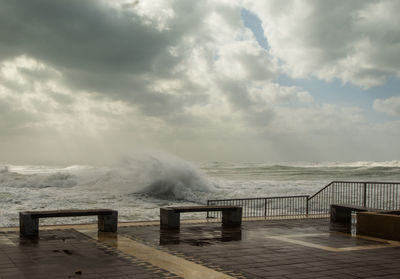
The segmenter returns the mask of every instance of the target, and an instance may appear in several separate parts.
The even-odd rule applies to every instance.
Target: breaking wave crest
[[[0,187],[23,188],[42,188],[53,187],[61,189],[64,188],[77,187],[95,190],[107,191],[119,195],[133,194],[160,199],[173,200],[184,200],[197,202],[204,200],[200,197],[205,193],[213,191],[214,186],[203,172],[192,164],[174,156],[160,153],[147,153],[125,158],[115,165],[104,167],[82,166],[56,167],[30,166],[0,166]]]
[[[157,198],[170,200],[172,199],[194,201],[199,201],[199,197],[203,194],[214,190],[214,186],[203,172],[198,168],[192,164],[179,158],[170,155],[162,154],[144,154],[142,155],[123,159],[123,167],[118,168],[122,176],[130,176],[135,181],[135,185],[131,185],[127,184],[119,186],[119,191],[130,192],[134,192],[143,195]]]
[[[66,187],[72,187],[77,185],[76,178],[72,175],[67,173],[63,173],[59,172],[45,175],[46,174],[22,174],[14,172],[10,172],[7,167],[0,169],[0,187],[25,188],[23,187],[32,188],[36,188],[59,187],[61,188]]]

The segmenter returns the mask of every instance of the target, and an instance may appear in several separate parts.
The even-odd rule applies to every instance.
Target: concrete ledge
[[[391,214],[371,212],[357,212],[357,221],[356,230],[357,234],[374,237],[392,240],[400,241],[400,215],[396,215],[397,212],[394,211],[395,214]]]
[[[378,209],[373,208],[369,208],[361,206],[350,205],[344,204],[331,204],[330,209],[330,220],[332,223],[336,223],[351,224],[351,214],[353,211],[357,212],[378,211]]]

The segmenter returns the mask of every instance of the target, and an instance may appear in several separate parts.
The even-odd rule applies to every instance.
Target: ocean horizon
[[[301,195],[312,195],[332,181],[387,181],[396,182],[400,181],[400,161],[319,162],[251,163],[206,162],[202,163],[193,163],[171,156],[148,155],[137,158],[126,158],[117,164],[105,166],[79,165],[61,166],[0,164],[0,198],[1,214],[0,227],[18,226],[18,212],[28,210],[48,210],[78,208],[110,208],[118,210],[120,221],[158,220],[160,206],[205,204],[209,199],[244,198]],[[72,222],[68,217],[44,222],[55,224]],[[73,222],[89,222],[94,221],[88,217],[79,219]]]

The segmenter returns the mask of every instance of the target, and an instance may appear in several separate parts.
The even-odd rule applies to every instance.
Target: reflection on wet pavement
[[[241,228],[227,228],[221,227],[219,231],[219,235],[210,233],[206,234],[201,228],[195,227],[188,233],[182,232],[178,229],[174,230],[160,229],[160,238],[159,245],[167,245],[185,243],[191,245],[198,246],[211,245],[216,242],[240,241],[242,238],[242,232]]]

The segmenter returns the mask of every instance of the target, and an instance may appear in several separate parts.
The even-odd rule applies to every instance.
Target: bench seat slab
[[[113,210],[109,209],[90,209],[86,210],[76,209],[73,209],[69,210],[60,210],[32,211],[28,211],[20,212],[26,215],[27,214],[31,215],[34,218],[49,218],[66,217],[85,216],[89,216],[110,215]]]
[[[182,213],[187,212],[202,212],[221,211],[232,210],[235,208],[241,208],[237,206],[186,206],[184,207],[168,207],[166,208],[174,210],[174,212],[178,212]]]

